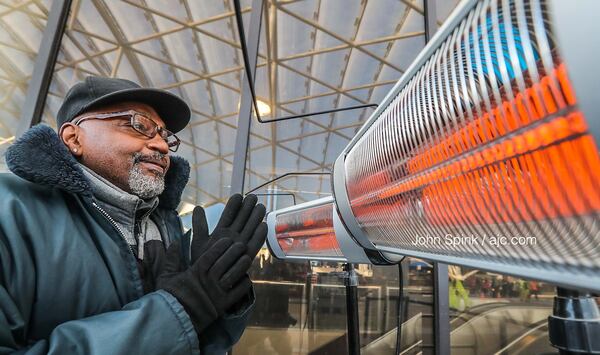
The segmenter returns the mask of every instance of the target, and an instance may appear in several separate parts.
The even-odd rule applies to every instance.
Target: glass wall
[[[315,262],[298,263],[284,262],[274,259],[264,250],[252,269],[251,276],[254,281],[257,299],[256,308],[249,326],[240,341],[233,349],[234,354],[347,354],[346,293],[343,281],[341,264]],[[356,269],[359,279],[358,293],[359,299],[358,308],[362,354],[395,354],[396,330],[398,319],[398,268],[394,266],[357,265]],[[406,259],[403,263],[404,293],[401,305],[403,311],[402,346],[405,354],[433,354],[433,319],[432,270],[431,265],[417,259]]]
[[[342,271],[342,264],[312,262],[300,263],[284,262],[274,259],[264,250],[255,262],[251,276],[255,284],[257,303],[250,324],[239,343],[232,349],[235,354],[347,354],[346,306],[344,282],[339,276]],[[520,354],[558,354],[549,344],[547,318],[551,315],[555,288],[552,284],[456,266],[449,266],[449,289],[451,354]],[[401,354],[434,354],[434,305],[432,264],[416,258],[407,258],[402,262],[404,283],[402,302],[398,305],[398,266],[358,265],[357,270],[359,277],[359,315],[361,354],[372,355],[396,354],[396,332],[398,321],[398,306],[402,308]]]
[[[341,265],[330,263],[290,263],[276,260],[264,249],[260,256],[256,259],[250,275],[254,282],[256,295],[256,307],[249,325],[242,338],[232,351],[236,354],[298,354],[319,353],[329,348],[338,349],[340,354],[345,353],[346,319],[346,312],[344,286],[342,280],[329,274],[329,271],[341,270]]]
[[[34,65],[46,24],[47,16],[52,0],[27,2],[26,1],[1,1],[0,6],[0,172],[7,171],[4,154],[8,146],[14,141],[30,79],[33,72]]]
[[[376,355],[391,355],[396,353],[397,326],[399,321],[398,316],[399,306],[403,315],[401,331],[401,354],[434,354],[433,331],[433,270],[432,265],[422,260],[414,258],[406,258],[402,263],[402,276],[404,280],[403,296],[399,305],[399,295],[398,270],[397,266],[373,266],[374,276],[370,283],[381,285],[384,291],[383,303],[385,312],[381,313],[384,321],[380,329],[384,331],[382,335],[374,336],[379,333],[368,326],[368,322],[374,320],[369,317],[361,321],[361,343],[363,347],[361,354]]]

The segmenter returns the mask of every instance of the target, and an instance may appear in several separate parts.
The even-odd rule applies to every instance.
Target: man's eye
[[[147,127],[145,125],[138,122],[136,122],[133,124],[133,128],[143,131],[147,130]]]

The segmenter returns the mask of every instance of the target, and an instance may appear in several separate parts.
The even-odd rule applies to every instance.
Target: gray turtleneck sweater
[[[133,249],[137,251],[137,259],[144,260],[144,244],[151,240],[156,240],[163,242],[159,230],[156,225],[149,217],[152,212],[158,205],[159,201],[157,197],[147,200],[142,199],[135,195],[130,194],[122,190],[92,170],[82,164],[80,164],[86,177],[88,178],[98,205],[118,224],[127,242]]]

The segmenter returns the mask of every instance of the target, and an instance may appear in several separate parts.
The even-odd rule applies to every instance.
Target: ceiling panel
[[[24,2],[4,0],[0,2],[0,173],[8,170],[5,164],[4,154],[6,150],[14,140],[30,79],[33,72],[35,59],[40,46],[47,19],[47,10],[52,3],[51,1],[30,1]]]

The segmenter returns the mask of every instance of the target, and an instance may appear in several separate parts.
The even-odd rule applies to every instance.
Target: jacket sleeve
[[[54,328],[48,339],[39,340],[25,344],[19,343],[26,331],[25,321],[4,287],[0,287],[0,354],[22,353],[27,354],[129,354],[133,353],[148,354],[199,354],[198,339],[188,315],[174,297],[163,291],[154,292],[126,305],[121,310],[99,314],[94,316],[66,322]]]

